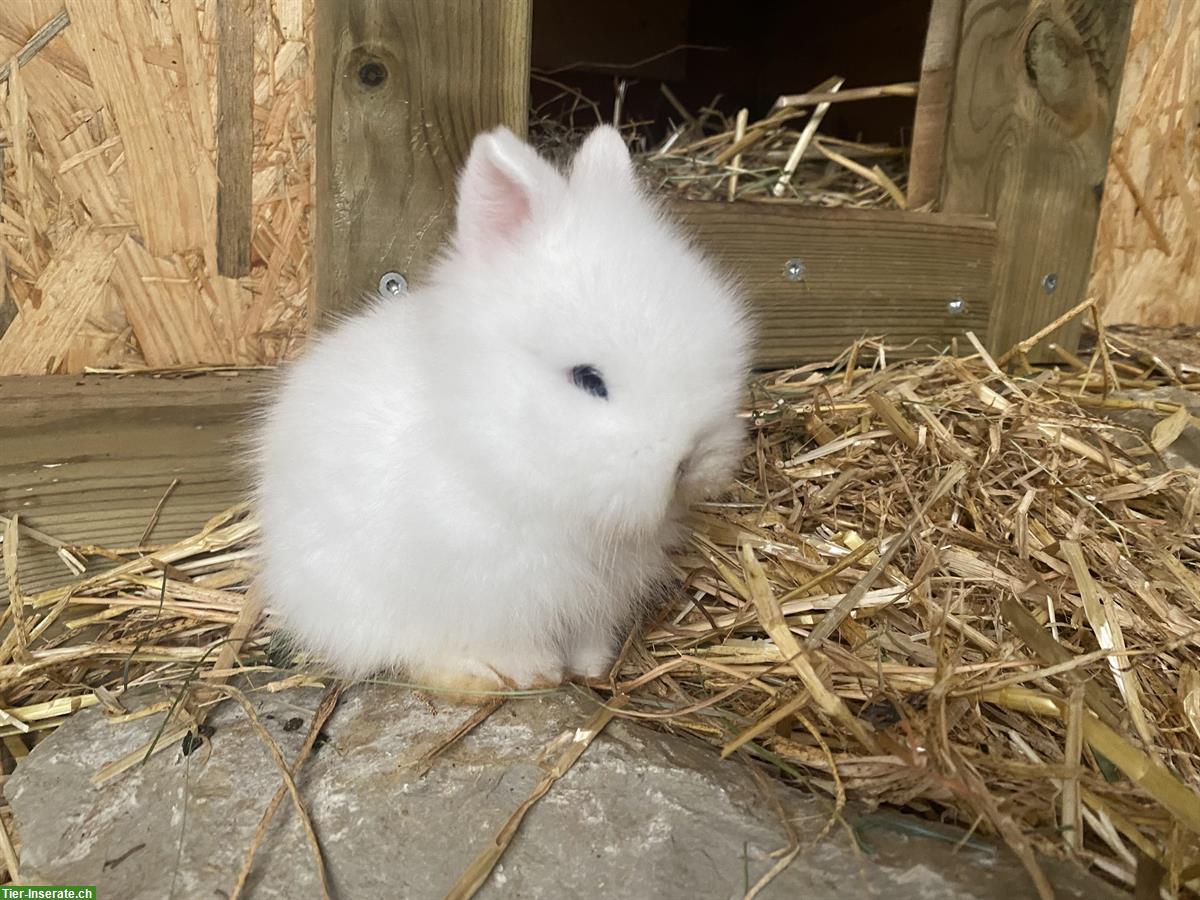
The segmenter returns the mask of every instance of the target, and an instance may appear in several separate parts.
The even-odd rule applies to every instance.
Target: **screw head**
[[[404,276],[397,272],[386,272],[380,279],[378,287],[381,294],[385,296],[400,296],[408,293],[408,285]]]
[[[791,282],[802,280],[806,272],[806,267],[801,259],[795,258],[787,260],[784,266],[784,277]]]
[[[950,315],[961,315],[965,313],[967,309],[966,299],[961,296],[956,296],[947,303],[947,309]]]
[[[1052,272],[1045,274],[1041,282],[1041,284],[1043,289],[1046,294],[1052,294],[1056,289],[1058,285],[1058,277],[1056,273]]]

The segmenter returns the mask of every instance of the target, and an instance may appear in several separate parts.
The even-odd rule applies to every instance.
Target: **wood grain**
[[[85,64],[63,43],[52,40],[40,47],[40,37],[58,30],[57,21],[65,12],[61,3],[54,0],[39,2],[26,0],[22,8],[15,8],[16,4],[4,4],[4,15],[0,17],[0,39],[14,45],[13,50],[18,56],[19,65],[23,67],[34,57],[40,57],[78,81],[90,85],[89,76]],[[11,73],[11,68],[6,67],[4,72],[6,79]],[[69,13],[65,24],[69,24]],[[36,23],[30,20],[36,16]]]
[[[218,0],[217,15],[219,49],[217,78],[219,115],[216,126],[218,191],[216,201],[217,265],[220,275],[231,277],[247,276],[251,270],[251,226],[254,83],[252,0]]]
[[[388,270],[400,272],[414,285],[419,284],[450,225],[456,175],[477,132],[502,124],[525,133],[528,100],[531,0],[346,0],[315,4],[317,143],[315,263],[317,308],[326,313],[355,308]]]
[[[106,291],[108,279],[114,264],[112,253],[122,239],[121,235],[101,234],[85,227],[76,231],[42,273],[35,286],[35,295],[16,316],[13,322],[0,338],[0,370],[19,375],[44,375],[58,371],[71,344],[87,317]]]
[[[79,229],[132,238],[142,253],[126,252],[146,281],[127,280],[102,292],[78,329],[65,329],[68,346],[30,346],[29,356],[62,359],[60,370],[76,372],[86,367],[153,367],[209,361],[252,365],[296,354],[306,335],[311,312],[313,156],[315,143],[311,33],[312,0],[133,0],[119,3],[73,0],[64,14],[64,0],[0,1],[0,63],[10,63],[0,123],[5,138],[5,227],[0,236],[11,303],[0,305],[0,324],[38,301],[38,281]],[[243,272],[248,257],[250,274],[228,278],[220,270]],[[34,336],[44,345],[59,332]],[[218,160],[224,184],[218,196]],[[49,33],[58,33],[31,56]]]
[[[34,57],[62,31],[71,22],[66,10],[62,9],[35,32],[24,44],[15,56],[15,60],[11,60],[0,66],[0,82],[7,81],[10,76],[13,65],[22,66],[26,64]]]
[[[236,343],[236,338],[225,339],[218,328],[213,311],[236,301],[236,297],[226,297],[227,304],[206,302],[205,291],[238,292],[237,283],[223,278],[215,278],[207,284],[179,257],[159,258],[153,256],[133,237],[127,236],[116,250],[111,280],[112,287],[118,296],[147,366],[157,368],[227,362],[220,350]]]
[[[1047,324],[1080,301],[1087,286],[1094,239],[1129,28],[1132,0],[965,0],[947,145],[943,208],[949,212],[982,213],[997,221],[996,303],[992,311],[990,346],[998,353]],[[1063,329],[1053,340],[1068,347],[1078,338],[1078,323]],[[1045,276],[1054,275],[1053,293],[1044,288]]]
[[[96,543],[113,547],[136,545],[164,491],[176,477],[181,482],[164,505],[150,541],[166,543],[193,534],[210,516],[244,499],[247,479],[237,454],[258,394],[270,383],[270,373],[242,372],[235,377],[211,375],[192,378],[85,376],[0,377],[0,515],[19,513],[23,523],[69,543]],[[51,550],[33,540],[20,541],[20,570],[23,589],[31,593],[69,580],[69,572]]]
[[[943,348],[968,329],[984,336],[992,302],[991,279],[996,233],[993,224],[980,218],[878,210],[814,209],[771,204],[732,204],[693,202],[678,204],[674,209],[702,245],[728,266],[744,286],[759,316],[758,366],[775,367],[831,358],[863,335],[886,335],[891,345],[911,344],[908,354]],[[785,262],[800,259],[805,269],[802,280],[792,281],[784,276]],[[957,296],[965,300],[965,312],[952,315],[947,304]]]
[[[946,135],[954,85],[954,74],[961,24],[963,0],[933,0],[921,67],[911,146],[907,198],[909,209],[936,204],[940,198],[945,158]]]
[[[216,185],[215,165],[192,118],[187,92],[178,91],[171,69],[151,63],[143,51],[168,44],[177,34],[164,4],[129,3],[99,4],[86,0],[66,0],[71,22],[69,33],[79,41],[93,84],[117,125],[128,164],[138,177],[129,180],[136,223],[148,251],[159,257],[212,246]]]
[[[17,312],[16,304],[9,289],[9,274],[7,260],[0,246],[0,337],[1,339],[16,316]],[[4,166],[4,150],[0,147],[0,194],[3,190]]]
[[[1157,326],[1200,325],[1200,111],[1196,106],[1200,90],[1200,3],[1168,0],[1143,0],[1135,4],[1109,170],[1098,227],[1089,294],[1097,298],[1107,322]]]

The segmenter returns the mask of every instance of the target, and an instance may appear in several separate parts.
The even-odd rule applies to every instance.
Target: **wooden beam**
[[[963,0],[933,0],[922,61],[914,120],[907,191],[909,209],[935,205],[940,198],[945,158],[946,136],[954,84],[954,72],[960,32]]]
[[[254,82],[253,55],[254,23],[252,0],[217,0],[218,52],[217,70],[219,115],[216,128],[218,189],[216,199],[216,238],[217,266],[220,274],[229,277],[241,277],[251,274],[251,226]]]
[[[7,256],[0,251],[0,338],[2,338],[17,315],[17,308],[16,303],[9,288],[9,274]],[[5,165],[4,162],[4,148],[0,146],[0,196],[3,195]]]
[[[908,356],[940,350],[968,330],[984,335],[992,302],[992,270],[996,234],[994,226],[983,218],[881,210],[817,209],[774,204],[685,202],[676,206],[677,213],[705,247],[737,275],[759,314],[759,341],[756,362],[761,367],[780,367],[832,358],[861,336],[885,334],[892,345],[909,345]],[[793,281],[784,267],[793,259],[804,269]]]
[[[394,271],[419,284],[446,235],[452,211],[455,179],[476,133],[501,124],[526,132],[532,0],[340,0],[315,4],[317,144],[315,267],[317,308],[324,313],[352,309],[377,288],[382,273]]]
[[[965,0],[947,145],[943,208],[949,212],[986,214],[998,224],[997,270],[989,346],[1000,353],[1080,302],[1086,290],[1131,17],[1132,0]],[[1070,347],[1078,339],[1078,321],[1060,331],[1055,342]]]
[[[19,512],[22,522],[67,543],[96,543],[112,547],[136,545],[161,497],[174,479],[179,479],[149,540],[161,544],[193,534],[211,516],[245,498],[247,479],[237,456],[257,396],[270,382],[269,372],[241,372],[235,377],[216,375],[188,378],[88,376],[0,377],[0,516]],[[70,580],[70,572],[49,548],[32,539],[19,542],[21,589],[32,592]]]

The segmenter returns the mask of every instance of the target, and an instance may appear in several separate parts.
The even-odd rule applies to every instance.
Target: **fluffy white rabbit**
[[[255,452],[263,579],[270,607],[298,643],[349,677],[396,669],[421,685],[453,692],[557,684],[567,675],[601,676],[668,570],[666,555],[687,502],[727,486],[742,452],[745,431],[736,415],[748,369],[750,330],[745,308],[730,283],[689,244],[638,186],[629,153],[616,130],[604,126],[589,134],[565,176],[503,127],[477,137],[460,179],[454,240],[425,287],[401,298],[381,299],[319,339],[290,367],[262,423]]]

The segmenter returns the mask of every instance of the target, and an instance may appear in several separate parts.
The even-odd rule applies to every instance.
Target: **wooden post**
[[[7,257],[4,253],[0,251],[0,336],[1,338],[17,315],[17,308],[8,287],[9,280]],[[4,168],[4,148],[0,145],[0,196],[3,192]]]
[[[1132,0],[964,0],[961,37],[946,149],[946,166],[942,208],[947,212],[988,214],[998,223],[996,277],[989,343],[999,353],[1047,324],[1081,300],[1086,289],[1131,18]],[[1078,321],[1064,328],[1054,340],[1069,346],[1078,339]]]
[[[217,235],[217,263],[219,274],[230,277],[250,275],[251,263],[252,161],[254,137],[253,9],[249,0],[219,0],[217,8],[219,52],[218,65],[217,177],[219,186],[216,197]]]
[[[954,84],[955,64],[961,27],[963,0],[933,0],[922,61],[920,79],[914,121],[907,192],[908,209],[916,209],[934,204],[940,199],[945,157],[946,135]]]
[[[451,219],[456,175],[476,133],[504,123],[523,136],[527,121],[532,0],[324,0],[315,4],[314,29],[317,121],[316,166],[315,303],[321,313],[349,311],[377,289],[381,275],[392,270],[414,283],[419,283],[444,239]]]

